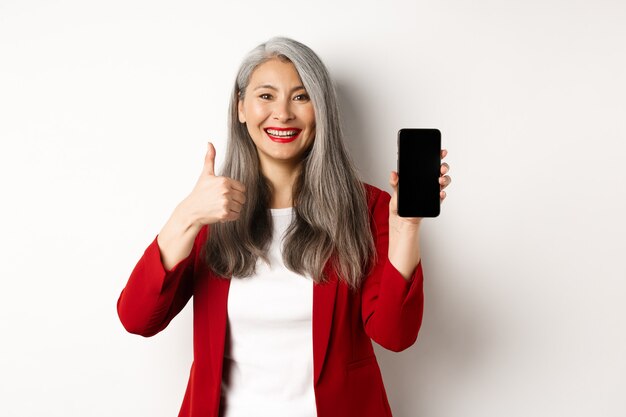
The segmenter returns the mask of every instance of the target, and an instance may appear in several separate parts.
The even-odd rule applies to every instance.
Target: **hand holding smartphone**
[[[398,216],[403,217],[437,217],[440,213],[440,186],[439,181],[441,165],[441,133],[438,129],[422,128],[405,128],[398,131],[398,197]]]

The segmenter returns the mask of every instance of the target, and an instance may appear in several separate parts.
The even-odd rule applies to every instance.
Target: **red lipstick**
[[[264,129],[265,132],[272,141],[279,143],[288,143],[292,142],[298,138],[302,130],[303,129],[295,128],[269,127]]]

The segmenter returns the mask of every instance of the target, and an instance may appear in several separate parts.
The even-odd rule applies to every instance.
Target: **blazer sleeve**
[[[165,269],[161,258],[157,235],[144,252],[132,272],[117,301],[117,309],[118,315],[125,329],[129,332],[147,337],[155,335],[167,327],[169,323],[184,307],[193,294],[193,281],[195,262],[198,256],[201,244],[206,238],[206,226],[201,229],[195,239],[193,247],[189,255],[180,261],[170,270]]]
[[[391,263],[388,258],[389,224],[389,208],[390,194],[378,189],[378,194],[371,197],[374,199],[371,218],[372,228],[377,254],[377,258],[369,274],[364,281],[361,293],[361,312],[366,334],[377,343],[387,349],[397,352],[404,350],[415,343],[422,322],[424,298],[422,264],[420,260],[409,280],[405,279]]]

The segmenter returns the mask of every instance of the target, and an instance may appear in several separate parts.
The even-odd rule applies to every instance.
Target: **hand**
[[[246,200],[245,194],[246,190],[245,186],[239,181],[227,177],[219,176],[215,176],[214,169],[215,156],[216,152],[213,144],[209,141],[203,168],[200,176],[194,188],[190,194],[183,202],[186,211],[192,218],[194,223],[199,226],[221,222],[233,221],[239,218],[243,206]]]
[[[400,221],[407,224],[417,225],[421,222],[422,218],[411,218],[399,217],[397,211],[397,190],[399,177],[397,171],[392,171],[389,182],[393,190],[393,194],[390,203],[390,228],[393,224],[397,226],[397,222]],[[451,182],[451,177],[447,174],[450,169],[449,165],[446,163],[442,163],[440,169],[440,175],[439,179],[440,189],[440,200],[442,203],[446,196],[446,192],[444,190]],[[441,159],[443,160],[447,156],[448,152],[445,148],[441,152]]]

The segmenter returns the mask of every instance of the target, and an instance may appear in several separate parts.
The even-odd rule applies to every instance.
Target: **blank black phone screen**
[[[440,186],[439,182],[441,159],[441,134],[438,129],[412,128],[410,129],[401,129],[398,133],[398,173],[399,177],[398,190],[398,215],[402,217],[437,217],[440,212]]]

